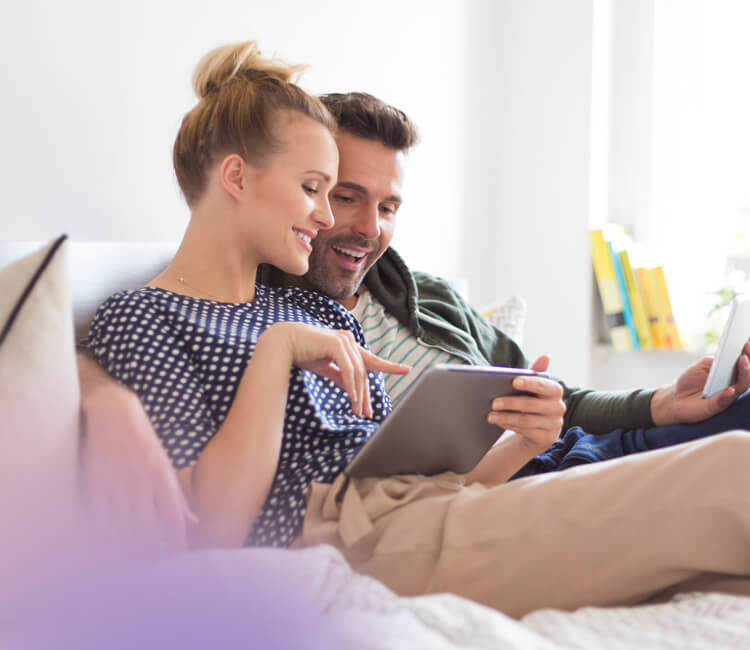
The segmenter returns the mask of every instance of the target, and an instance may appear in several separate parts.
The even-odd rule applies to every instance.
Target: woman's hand
[[[378,371],[396,374],[405,374],[410,371],[410,367],[381,359],[358,344],[350,331],[326,328],[298,323],[285,322],[272,325],[261,337],[279,337],[287,347],[293,364],[321,375],[331,380],[347,392],[352,404],[352,409],[355,414],[370,418],[373,414],[367,377],[367,371]]]
[[[193,545],[201,547],[238,547],[242,545],[271,490],[280,456],[290,379],[290,368],[295,365],[318,373],[334,381],[346,391],[351,400],[354,412],[372,417],[366,371],[381,370],[405,373],[409,368],[384,361],[360,347],[349,332],[291,322],[280,322],[269,326],[259,337],[252,357],[246,367],[231,406],[223,422],[204,448],[197,462],[179,471],[179,479],[191,505],[201,518],[200,527],[190,540]]]
[[[528,376],[514,379],[513,385],[515,389],[534,394],[530,396],[519,395],[505,396],[493,400],[488,421],[506,429],[511,429],[521,436],[529,447],[539,453],[545,450],[556,441],[561,432],[566,406],[562,399],[563,389],[559,383],[547,378]],[[532,364],[531,369],[538,372],[546,372],[549,366],[549,356],[543,355]]]

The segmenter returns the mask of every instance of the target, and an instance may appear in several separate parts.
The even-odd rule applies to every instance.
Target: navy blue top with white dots
[[[345,308],[325,296],[291,287],[275,288],[256,285],[256,299],[248,303],[228,303],[190,297],[149,286],[115,294],[99,307],[90,329],[90,348],[97,361],[120,381],[132,389],[140,398],[176,469],[194,464],[207,443],[219,429],[230,408],[246,366],[264,329],[280,321],[300,322],[335,329],[349,329],[361,345],[366,346],[359,323]],[[288,546],[299,532],[305,512],[307,488],[311,482],[331,483],[366,441],[392,407],[379,372],[368,372],[374,414],[371,420],[354,414],[347,394],[333,382],[313,372],[292,367],[279,462],[270,492],[247,537],[247,545]]]

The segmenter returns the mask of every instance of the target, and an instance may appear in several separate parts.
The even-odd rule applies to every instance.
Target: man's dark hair
[[[358,137],[378,142],[386,147],[399,151],[406,151],[418,141],[418,134],[415,126],[404,112],[367,93],[357,92],[348,93],[331,93],[318,97],[333,116],[340,130],[347,131]]]

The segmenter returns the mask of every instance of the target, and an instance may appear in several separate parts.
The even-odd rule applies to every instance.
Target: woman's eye
[[[319,190],[314,186],[306,184],[303,184],[302,186],[305,192],[310,195],[314,195],[318,194]]]

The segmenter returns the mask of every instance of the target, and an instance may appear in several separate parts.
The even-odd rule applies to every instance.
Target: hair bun
[[[265,79],[271,79],[285,83],[292,82],[307,66],[292,65],[277,59],[263,57],[257,41],[247,41],[240,43],[218,47],[204,55],[195,68],[193,79],[193,88],[198,98],[202,98],[235,79],[241,78],[251,82],[258,82]]]

